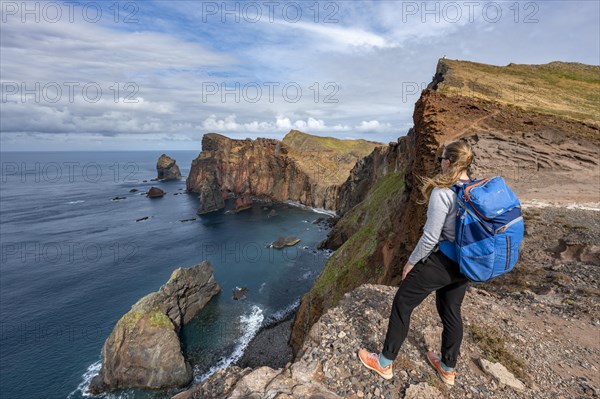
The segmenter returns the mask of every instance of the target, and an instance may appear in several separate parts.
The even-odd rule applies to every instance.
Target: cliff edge
[[[395,285],[399,284],[402,267],[419,238],[425,221],[426,206],[417,203],[421,193],[415,188],[417,176],[433,176],[437,171],[441,144],[460,138],[467,140],[473,147],[476,156],[473,167],[475,177],[502,175],[522,201],[551,201],[564,204],[600,201],[600,123],[595,117],[598,110],[591,105],[600,101],[600,66],[555,62],[543,65],[511,65],[504,67],[441,59],[429,88],[423,91],[415,106],[413,117],[414,125],[404,137],[386,147],[378,148],[356,165],[341,188],[339,199],[341,217],[321,246],[337,250],[328,260],[310,292],[303,297],[293,328],[292,342],[295,352],[299,351],[310,328],[326,310],[336,305],[341,296],[364,283]],[[522,86],[527,87],[528,101],[509,95]],[[583,106],[578,113],[568,106],[569,102]],[[488,87],[506,88],[499,94]],[[479,91],[467,90],[475,86]],[[388,193],[381,200],[381,192]],[[531,104],[541,104],[537,109]]]
[[[193,162],[186,183],[187,191],[199,193],[200,203],[199,214],[209,213],[223,208],[225,198],[236,198],[235,210],[240,211],[251,206],[253,197],[269,201],[294,201],[312,207],[336,211],[339,187],[347,178],[351,169],[357,161],[371,152],[374,148],[384,144],[362,140],[342,140],[329,137],[315,136],[293,130],[286,135],[282,141],[264,138],[237,140],[215,133],[206,133],[202,139],[202,151]]]
[[[377,147],[353,166],[347,179],[339,187],[337,201],[339,219],[322,245],[335,250],[311,290],[302,299],[295,318],[290,341],[295,351],[295,360],[281,369],[232,367],[220,370],[201,385],[176,395],[176,399],[259,397],[294,398],[317,396],[327,398],[517,398],[600,397],[598,332],[600,327],[599,301],[600,261],[600,184],[600,127],[597,104],[600,99],[600,66],[556,62],[543,65],[511,65],[500,67],[462,61],[440,60],[431,83],[416,103],[413,115],[414,125],[407,135],[388,145]],[[441,329],[432,295],[413,314],[409,336],[394,364],[394,378],[386,382],[361,366],[355,354],[363,346],[373,351],[381,349],[391,306],[402,268],[421,233],[427,207],[418,203],[417,176],[436,174],[441,144],[460,138],[470,141],[475,151],[474,177],[502,175],[523,201],[526,230],[519,262],[513,271],[486,284],[469,287],[463,308],[465,332],[456,385],[451,389],[439,381],[425,358],[426,349],[438,349]],[[516,94],[524,92],[530,97],[522,101]]]

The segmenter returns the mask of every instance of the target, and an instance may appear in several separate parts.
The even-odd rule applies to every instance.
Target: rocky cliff
[[[290,335],[296,359],[279,370],[268,367],[253,369],[228,368],[219,371],[204,383],[178,395],[176,399],[260,397],[289,398],[317,397],[332,398],[513,398],[600,397],[597,335],[600,323],[598,282],[600,278],[600,225],[597,218],[600,210],[600,128],[597,115],[600,98],[600,67],[568,63],[498,67],[461,61],[440,60],[432,83],[417,102],[413,113],[414,127],[396,142],[375,149],[356,164],[338,190],[337,207],[340,217],[323,245],[335,249],[310,292],[303,297]],[[381,350],[392,301],[404,262],[420,236],[425,219],[425,206],[418,204],[417,175],[434,175],[441,144],[462,137],[473,145],[476,155],[474,177],[502,174],[525,203],[526,232],[519,262],[514,271],[490,283],[470,287],[463,308],[465,333],[456,386],[449,388],[438,380],[424,356],[425,349],[439,349],[440,325],[432,296],[413,313],[410,334],[394,364],[394,378],[386,382],[361,366],[355,354],[362,345],[373,351]],[[573,209],[572,203],[590,203],[594,211]]]
[[[163,153],[158,159],[156,168],[157,170],[157,178],[160,180],[176,180],[181,179],[181,175],[180,170],[174,159]]]
[[[597,117],[600,98],[600,67],[559,62],[543,65],[512,65],[500,67],[461,61],[440,60],[433,81],[416,103],[413,115],[414,126],[406,136],[384,148],[379,148],[356,165],[340,190],[338,201],[341,217],[322,246],[337,250],[328,260],[310,292],[303,297],[293,328],[292,341],[295,352],[299,351],[310,328],[326,310],[334,306],[342,295],[364,283],[398,285],[402,267],[419,238],[425,221],[425,206],[417,203],[421,193],[415,188],[417,175],[435,175],[438,166],[435,158],[441,154],[441,144],[461,137],[472,144],[476,155],[473,169],[475,177],[502,175],[522,200],[544,199],[559,202],[587,202],[600,200],[600,124]]]
[[[190,321],[220,289],[214,278],[210,263],[206,261],[191,268],[178,268],[172,274],[169,280],[159,291],[148,294],[133,305],[130,311],[118,321],[102,348],[102,367],[99,374],[92,381],[88,390],[95,394],[122,388],[135,387],[155,389],[186,386],[192,379],[192,368],[184,357],[179,338],[179,332],[182,326]]]
[[[334,138],[313,136],[297,131],[291,131],[282,141],[264,138],[236,140],[214,133],[205,134],[202,139],[202,151],[192,163],[191,170],[186,182],[188,191],[198,193],[200,198],[199,214],[207,213],[223,208],[225,198],[236,198],[235,210],[241,210],[250,206],[253,198],[281,201],[291,200],[308,206],[335,211],[338,207],[337,202],[339,187],[347,178],[350,170],[357,161],[382,144],[363,140],[339,140]]]
[[[413,312],[409,334],[394,364],[394,377],[387,381],[362,367],[356,355],[358,348],[365,347],[372,351],[380,350],[384,340],[396,286],[363,284],[340,297],[336,306],[326,311],[311,327],[294,361],[276,369],[267,366],[248,368],[230,367],[219,371],[202,384],[176,395],[173,399],[259,398],[383,398],[387,399],[470,398],[596,398],[600,396],[600,384],[597,375],[600,364],[600,349],[597,344],[600,316],[598,280],[600,282],[600,222],[597,211],[553,207],[539,208],[527,206],[524,211],[527,229],[519,264],[510,274],[491,283],[469,286],[462,309],[465,331],[458,366],[458,376],[454,387],[445,386],[437,377],[425,357],[426,350],[439,350],[441,327],[433,294]]]

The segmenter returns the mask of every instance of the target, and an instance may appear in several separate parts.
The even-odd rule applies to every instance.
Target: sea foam
[[[288,200],[284,202],[289,205],[290,205],[304,209],[310,210],[314,212],[328,215],[334,217],[336,216],[336,212],[334,211],[321,208],[310,207],[295,201],[292,201]]]
[[[206,372],[194,378],[194,382],[198,384],[203,382],[218,370],[229,366],[241,358],[249,343],[259,330],[262,324],[264,317],[262,309],[256,305],[252,305],[250,313],[245,315],[240,316],[241,329],[244,333],[230,356],[220,360],[217,364],[213,366]]]

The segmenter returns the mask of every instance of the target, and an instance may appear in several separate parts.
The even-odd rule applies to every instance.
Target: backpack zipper
[[[478,215],[477,215],[469,209],[467,208],[466,204],[459,200],[458,203],[463,209],[477,220],[489,233],[493,235],[494,234],[493,230],[482,221]],[[472,206],[470,207],[474,209]]]
[[[499,228],[495,231],[495,234],[500,233],[504,231],[517,222],[524,219],[523,218],[522,216],[519,216],[507,224]]]
[[[508,235],[506,235],[507,249],[507,254],[506,259],[505,270],[507,270],[509,266],[510,262],[510,255],[511,251],[510,244],[510,236]]]

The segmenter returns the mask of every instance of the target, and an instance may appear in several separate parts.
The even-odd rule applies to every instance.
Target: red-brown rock
[[[162,197],[166,194],[162,189],[155,187],[151,187],[146,194],[147,194],[147,197],[152,198],[158,198]]]

